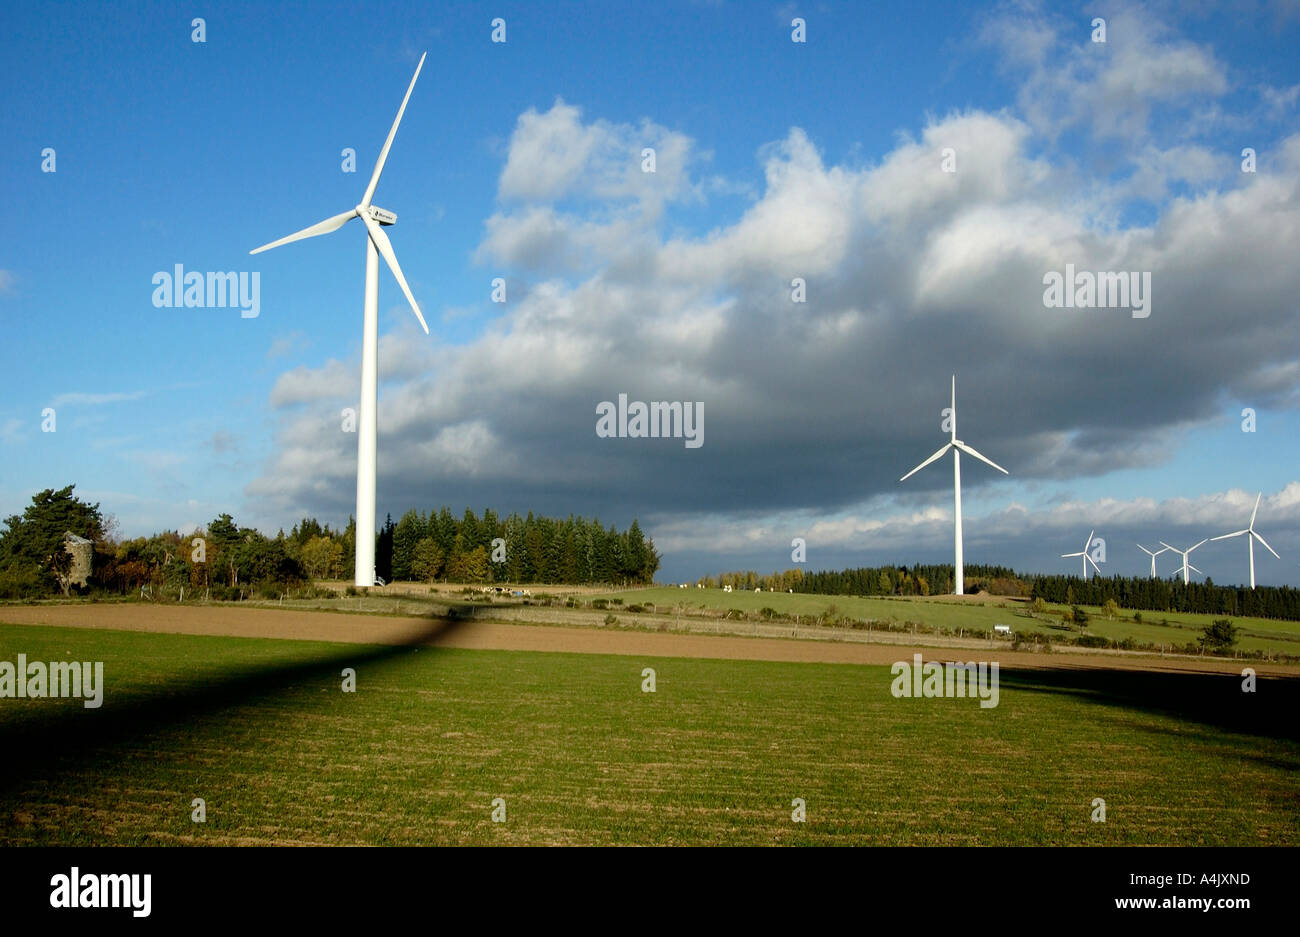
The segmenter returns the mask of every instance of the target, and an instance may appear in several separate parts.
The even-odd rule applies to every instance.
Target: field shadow
[[[1220,730],[1264,738],[1300,742],[1300,679],[1259,677],[1255,692],[1243,692],[1241,674],[1196,672],[1162,672],[1081,668],[1036,670],[1003,670],[999,675],[1000,686],[1030,692],[1068,696],[1096,704],[1127,708],[1176,718]]]
[[[431,622],[397,643],[378,646],[354,645],[309,660],[246,667],[222,671],[189,687],[168,685],[162,693],[108,700],[100,710],[65,707],[0,726],[0,799],[60,769],[72,767],[114,771],[131,753],[132,747],[151,738],[159,739],[161,751],[176,743],[177,733],[201,719],[241,706],[268,701],[302,687],[304,683],[339,682],[342,668],[381,663],[412,652],[414,648],[435,645],[476,616],[457,614]]]

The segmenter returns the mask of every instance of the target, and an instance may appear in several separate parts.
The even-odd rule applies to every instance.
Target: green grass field
[[[671,586],[604,593],[600,597],[622,599],[625,604],[653,602],[661,611],[683,602],[686,606],[719,609],[736,608],[751,614],[767,607],[784,614],[817,617],[833,605],[838,615],[856,619],[915,621],[934,627],[991,630],[995,624],[1008,624],[1017,632],[1052,636],[1077,635],[1078,631],[1062,626],[1059,618],[1029,617],[1028,603],[1009,600],[1007,609],[994,604],[981,605],[911,597],[864,597],[782,593],[724,592],[719,589],[679,589]],[[1091,616],[1086,633],[1117,640],[1130,638],[1143,643],[1184,645],[1197,639],[1203,627],[1222,616],[1142,611],[1142,623],[1134,622],[1132,610],[1122,610],[1117,619],[1107,622],[1099,608],[1084,606]],[[1243,631],[1237,646],[1244,649],[1300,656],[1300,622],[1240,617],[1230,618]],[[1048,604],[1049,610],[1058,612],[1066,606]]]
[[[1241,694],[1238,677],[1076,671],[1002,672],[1000,706],[982,711],[976,701],[893,699],[887,667],[361,646],[0,625],[0,659],[104,660],[107,689],[103,708],[87,711],[78,700],[0,700],[0,842],[57,844],[242,843],[441,844],[541,843],[730,844],[1300,844],[1300,740],[1294,722],[1300,680],[1264,680],[1257,695]],[[357,693],[340,692],[342,667],[357,670]],[[657,693],[641,692],[643,666],[657,670]],[[206,800],[207,823],[191,823],[191,800]],[[807,823],[791,822],[792,799],[806,801]],[[1106,822],[1090,822],[1092,800],[1105,798]],[[505,798],[506,823],[491,822],[492,800]]]

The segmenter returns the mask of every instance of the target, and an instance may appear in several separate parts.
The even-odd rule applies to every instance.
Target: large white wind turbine
[[[1162,549],[1158,551],[1152,551],[1140,544],[1137,544],[1142,551],[1151,556],[1151,578],[1156,578],[1157,575],[1155,557],[1164,552],[1168,551],[1170,548],[1166,546]]]
[[[1257,497],[1256,505],[1252,513],[1248,528],[1227,534],[1211,538],[1213,540],[1220,540],[1227,539],[1245,534],[1248,535],[1249,555],[1250,587],[1255,589],[1254,558],[1253,545],[1255,538],[1276,557],[1281,558],[1267,543],[1261,535],[1254,531],[1253,526],[1262,496],[1262,491]]]
[[[900,482],[940,458],[951,449],[953,453],[955,518],[954,525],[955,555],[955,594],[960,595],[964,594],[962,517],[961,506],[960,453],[965,452],[1005,474],[1009,474],[1006,470],[982,455],[956,437],[955,374],[952,379],[952,399],[950,415],[950,442],[901,478]]]
[[[1181,551],[1174,548],[1163,541],[1159,541],[1163,546],[1176,553],[1182,555],[1183,561],[1181,569],[1185,585],[1189,584],[1189,570],[1201,574],[1201,571],[1195,567],[1190,565],[1188,558],[1189,554],[1203,544],[1208,541],[1204,539],[1185,551]]]
[[[429,330],[405,278],[383,227],[395,224],[397,215],[373,205],[371,201],[408,101],[425,59],[422,55],[377,161],[361,202],[351,209],[290,235],[257,248],[249,253],[256,254],[294,241],[334,232],[354,217],[360,218],[368,232],[364,302],[361,394],[358,424],[358,446],[355,579],[356,586],[373,586],[375,581],[374,555],[375,543],[377,369],[378,258],[381,254],[427,335]]]
[[[1082,577],[1086,582],[1088,563],[1091,563],[1099,576],[1101,571],[1095,560],[1088,552],[1093,540],[1095,529],[1089,532],[1089,535],[1085,542],[1083,550],[1079,552],[1066,554],[1061,554],[1062,558],[1082,557]]]

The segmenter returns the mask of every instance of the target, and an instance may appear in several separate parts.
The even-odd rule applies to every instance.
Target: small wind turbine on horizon
[[[1137,544],[1142,551],[1150,555],[1151,559],[1151,569],[1150,578],[1156,578],[1157,574],[1155,557],[1162,553],[1172,549],[1167,546],[1158,551],[1152,551],[1140,544]]]
[[[965,452],[1005,474],[1009,474],[1006,470],[982,455],[956,437],[955,376],[953,374],[950,418],[950,442],[902,477],[899,482],[904,481],[916,472],[939,459],[951,449],[953,454],[954,499],[955,585],[955,594],[964,595],[963,548],[961,497],[960,452]]]
[[[395,224],[396,214],[373,205],[371,201],[402,117],[425,60],[426,52],[421,58],[381,151],[362,199],[355,207],[309,227],[252,250],[249,254],[256,254],[291,242],[334,232],[354,217],[361,219],[368,233],[364,301],[361,392],[358,425],[358,446],[356,540],[354,580],[357,586],[373,586],[375,582],[375,512],[377,461],[378,281],[378,257],[382,255],[426,334],[429,330],[399,265],[391,244],[382,227]]]
[[[1185,586],[1189,583],[1189,570],[1202,574],[1200,570],[1195,567],[1190,565],[1188,558],[1190,553],[1209,540],[1204,539],[1185,551],[1181,551],[1160,540],[1161,545],[1182,556],[1183,560],[1181,569]]]
[[[1209,539],[1214,540],[1224,540],[1248,533],[1247,541],[1249,545],[1249,560],[1250,588],[1255,590],[1255,574],[1253,545],[1255,538],[1276,557],[1281,558],[1264,539],[1261,535],[1254,531],[1253,527],[1262,495],[1262,491],[1257,497],[1256,504],[1252,512],[1248,528]]]
[[[1082,557],[1082,578],[1086,582],[1088,563],[1091,563],[1099,576],[1101,571],[1097,563],[1088,552],[1088,548],[1092,545],[1095,529],[1089,533],[1082,551],[1074,553],[1062,554],[1062,558]]]

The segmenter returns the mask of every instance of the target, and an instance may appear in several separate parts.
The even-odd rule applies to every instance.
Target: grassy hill
[[[959,629],[989,631],[997,624],[1006,624],[1016,632],[1054,638],[1078,636],[1078,628],[1061,624],[1060,612],[1068,607],[1048,604],[1048,614],[1034,617],[1026,600],[966,597],[865,597],[765,592],[724,592],[720,589],[681,589],[669,586],[604,593],[598,597],[621,600],[623,605],[653,603],[660,612],[682,604],[688,608],[737,609],[753,615],[768,607],[778,613],[815,619],[828,614],[858,620],[913,622],[956,633]],[[1203,628],[1219,616],[1184,613],[1142,612],[1139,623],[1132,612],[1123,609],[1114,621],[1105,620],[1101,608],[1085,607],[1091,617],[1085,632],[1114,640],[1130,638],[1140,643],[1182,646],[1195,641]],[[1231,619],[1241,630],[1240,649],[1300,656],[1300,622],[1240,617]]]

